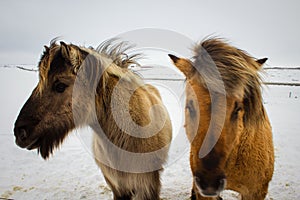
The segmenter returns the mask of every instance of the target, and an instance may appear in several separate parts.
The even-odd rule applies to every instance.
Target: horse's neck
[[[233,164],[242,164],[238,162],[240,162],[244,160],[247,160],[249,155],[244,153],[247,152],[255,152],[260,151],[262,141],[268,141],[269,132],[271,132],[269,121],[267,120],[265,124],[262,124],[251,127],[246,128],[245,127],[241,133],[239,140],[236,141],[236,144],[232,150],[229,156],[228,162],[226,163]],[[235,166],[227,166],[229,169]]]
[[[101,127],[105,133],[108,138],[112,139],[118,134],[112,135],[109,133],[119,131],[118,124],[115,122],[117,114],[120,118],[124,118],[124,111],[125,107],[130,102],[124,102],[126,98],[129,94],[128,95],[126,89],[119,81],[119,77],[112,75],[106,75],[105,80],[101,80],[101,84],[99,85],[99,89],[97,93],[96,102],[97,122]],[[94,124],[92,127],[96,126]]]

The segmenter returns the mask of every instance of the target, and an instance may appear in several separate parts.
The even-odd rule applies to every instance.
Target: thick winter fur
[[[160,172],[166,159],[172,135],[172,129],[169,117],[157,89],[150,85],[144,84],[142,79],[126,68],[132,64],[137,64],[136,59],[138,55],[127,55],[125,51],[131,48],[125,42],[117,43],[113,40],[106,41],[96,49],[80,47],[62,42],[58,44],[54,39],[49,47],[45,46],[45,50],[39,63],[39,83],[23,107],[15,123],[15,130],[16,142],[20,147],[30,149],[37,149],[43,158],[47,159],[52,154],[54,149],[60,146],[64,139],[70,131],[80,126],[90,126],[94,131],[93,149],[96,162],[102,171],[104,176],[114,195],[114,199],[158,200],[160,191]],[[130,119],[137,126],[131,127]]]
[[[274,166],[274,155],[271,128],[267,115],[262,102],[261,87],[261,81],[258,72],[266,59],[256,60],[245,52],[232,46],[220,39],[212,38],[206,40],[195,46],[193,60],[189,60],[184,58],[179,58],[173,55],[169,55],[177,68],[183,72],[187,79],[186,94],[186,111],[185,115],[186,121],[185,125],[187,134],[191,142],[190,161],[191,169],[194,177],[192,195],[192,200],[213,199],[219,199],[219,193],[224,189],[230,189],[239,192],[244,200],[263,200],[268,192],[268,186],[269,182],[272,178]],[[216,144],[213,148],[205,157],[201,157],[199,152],[202,145],[210,124],[210,120],[214,120],[211,134],[211,138],[219,137]],[[221,120],[222,116],[224,116],[224,121]]]

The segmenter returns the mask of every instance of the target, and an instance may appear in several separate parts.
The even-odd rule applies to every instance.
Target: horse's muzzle
[[[18,146],[22,148],[26,148],[31,149],[32,144],[36,141],[34,140],[33,140],[30,133],[32,128],[36,123],[32,121],[25,121],[17,120],[15,124],[14,131],[14,135],[16,139],[15,141]]]
[[[226,185],[226,178],[222,177],[216,178],[215,180],[207,182],[209,181],[200,178],[196,176],[194,178],[194,181],[199,193],[204,197],[218,197],[223,190],[225,189]]]

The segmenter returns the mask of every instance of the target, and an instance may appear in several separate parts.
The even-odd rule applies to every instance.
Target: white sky
[[[181,1],[174,0],[170,1],[154,0],[149,1],[135,0],[120,1],[114,0],[80,1],[69,0],[65,1],[37,1],[29,0],[25,1],[3,0],[0,4],[0,22],[1,26],[0,39],[0,64],[36,64],[43,50],[43,45],[48,44],[50,40],[57,36],[62,36],[65,41],[79,45],[96,46],[105,39],[113,37],[124,32],[142,28],[156,28],[172,30],[188,37],[196,42],[211,34],[229,39],[235,45],[256,57],[269,57],[268,65],[300,65],[300,28],[299,24],[300,16],[300,1],[295,0],[279,1],[270,0],[262,1],[257,0],[247,1],[232,0],[226,1],[218,1],[214,0],[208,1],[193,0]]]

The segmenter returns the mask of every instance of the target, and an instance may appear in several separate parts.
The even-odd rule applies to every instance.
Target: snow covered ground
[[[74,199],[112,199],[112,194],[105,182],[101,173],[94,162],[89,143],[91,134],[88,128],[79,130],[71,133],[62,146],[60,150],[56,150],[54,154],[48,161],[44,161],[35,151],[29,151],[21,149],[15,145],[12,131],[15,119],[21,107],[30,94],[37,81],[37,72],[26,72],[22,70],[0,68],[0,90],[2,94],[0,101],[1,114],[0,135],[0,198],[20,200],[38,200],[45,199],[49,200]],[[269,115],[273,128],[276,159],[275,173],[269,189],[268,199],[283,200],[300,198],[300,175],[299,171],[300,167],[300,122],[300,87],[292,86],[279,86],[271,85],[263,88],[264,104]],[[163,200],[189,200],[192,180],[188,158],[188,147],[183,140],[183,144],[176,143],[172,156],[162,175],[162,189],[161,196]],[[139,71],[149,82],[155,84],[160,90],[170,113],[174,127],[174,135],[181,137],[180,133],[183,123],[182,103],[183,99],[183,80],[153,80],[153,77],[158,77],[172,79],[181,79],[182,77],[166,70],[145,68]],[[280,82],[291,81],[299,83],[300,75],[299,71],[278,70],[272,72],[266,77],[266,81],[280,80]],[[224,199],[237,200],[237,194],[229,191],[223,193]]]

